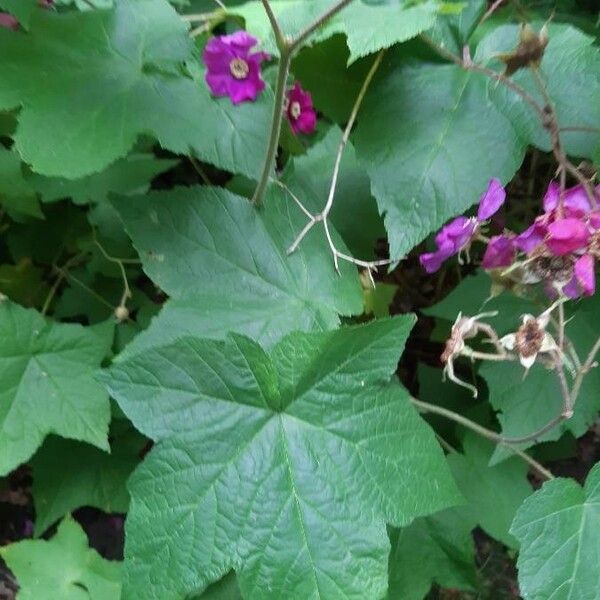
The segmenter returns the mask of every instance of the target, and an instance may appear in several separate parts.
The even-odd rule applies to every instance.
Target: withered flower
[[[539,67],[549,40],[546,24],[544,25],[538,35],[527,23],[521,26],[519,34],[519,42],[515,50],[511,52],[498,54],[497,57],[506,64],[505,75],[510,76],[522,68],[533,67]]]
[[[559,348],[554,339],[546,330],[548,324],[550,319],[550,313],[554,305],[536,318],[532,315],[526,314],[522,316],[522,324],[516,332],[505,336],[499,340],[506,349],[517,352],[520,362],[525,369],[529,370],[534,363],[540,353],[558,352]]]

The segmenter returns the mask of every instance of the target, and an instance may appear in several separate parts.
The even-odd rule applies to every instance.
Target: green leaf
[[[39,4],[38,0],[0,0],[0,9],[5,11],[16,17],[23,26],[27,26],[33,12],[34,11],[39,8]]]
[[[463,70],[454,65],[420,64],[416,66],[401,66],[391,56],[385,59],[385,66],[371,86],[362,108],[360,120],[353,139],[359,161],[366,167],[372,182],[372,191],[385,218],[392,259],[399,259],[444,222],[477,202],[492,176],[508,182],[522,161],[527,143],[523,135],[489,98],[489,87],[494,84],[481,75]]]
[[[558,24],[549,26],[549,41],[542,63],[540,73],[546,84],[547,92],[554,105],[559,123],[562,127],[575,126],[597,128],[600,121],[600,51],[593,38],[570,26]],[[538,125],[538,121],[517,97],[508,93],[502,85],[492,90],[493,98],[510,106],[511,117],[517,127],[529,136],[530,143],[546,151],[551,151],[551,141],[547,132]],[[475,59],[487,61],[496,54],[512,50],[518,42],[518,27],[508,25],[496,29],[480,42]],[[600,141],[600,133],[592,131],[566,132],[561,133],[562,144],[567,153],[575,156],[591,158]],[[524,69],[514,75],[514,80],[528,91],[543,105],[544,101],[529,71]]]
[[[358,258],[365,260],[373,258],[375,246],[378,238],[385,237],[385,230],[375,202],[370,193],[370,181],[365,171],[357,163],[354,149],[349,142],[344,152],[339,173],[334,204],[330,214],[332,222],[353,254]],[[323,210],[327,200],[336,156],[342,135],[342,131],[336,127],[332,127],[321,141],[310,148],[305,155],[295,159],[286,171],[283,180],[309,210],[315,214]]]
[[[178,161],[157,159],[152,154],[133,154],[112,164],[103,171],[77,180],[71,180],[59,178],[51,178],[35,175],[30,179],[31,185],[40,193],[43,202],[53,202],[67,198],[71,198],[76,204],[105,202],[110,192],[123,195],[145,193],[148,189],[153,178],[175,166]]]
[[[34,190],[24,176],[22,169],[22,163],[17,153],[6,149],[0,145],[0,204],[10,211],[14,211],[21,214],[37,217],[43,216]]]
[[[268,89],[256,102],[234,106],[228,98],[212,99],[199,68],[197,81],[182,72],[181,63],[195,60],[197,52],[188,34],[186,25],[169,4],[161,0],[121,0],[114,9],[61,14],[40,10],[33,15],[29,35],[0,29],[0,108],[11,109],[22,106],[15,141],[21,156],[32,165],[33,170],[44,175],[75,179],[104,169],[113,161],[126,155],[140,134],[152,134],[167,150],[186,155],[191,152],[216,166],[253,177],[258,173],[263,159],[271,110],[272,94]]]
[[[408,394],[399,384],[388,382],[415,319],[405,316],[324,333],[292,333],[273,348],[270,358],[255,342],[234,334],[223,342],[187,337],[116,364],[103,377],[116,400],[137,428],[158,442],[129,482],[132,502],[127,522],[126,565],[126,591],[133,597],[182,599],[235,568],[243,596],[250,599],[361,598],[379,598],[386,592],[388,543],[384,522],[399,526],[452,504],[458,497],[435,439],[410,403]]]
[[[464,521],[455,508],[445,510],[428,517],[419,518],[405,528],[392,530],[390,537],[392,546],[390,557],[390,566],[388,600],[423,600],[434,581],[441,586],[463,590],[476,590],[477,577],[474,558],[475,550],[471,532],[470,521]]]
[[[16,577],[20,587],[17,596],[19,600],[103,600],[117,600],[121,599],[120,564],[105,560],[94,550],[89,548],[86,534],[74,520],[68,517],[61,523],[55,536],[50,540],[25,540],[0,549],[0,554]]]
[[[485,271],[480,269],[474,276],[468,276],[462,281],[440,302],[424,311],[428,315],[444,319],[453,323],[456,319],[459,313],[469,316],[474,316],[480,313],[497,311],[497,316],[485,318],[501,336],[514,331],[522,314],[537,312],[536,305],[531,299],[518,296],[511,292],[506,291],[494,296],[492,288],[493,284],[492,279]]]
[[[292,63],[292,72],[302,82],[302,86],[310,92],[315,106],[328,117],[340,124],[347,122],[354,104],[374,58],[359,60],[348,66],[350,54],[344,35],[335,35],[321,43],[303,48]]]
[[[43,277],[43,270],[33,265],[29,258],[23,258],[16,265],[6,264],[0,265],[0,292],[19,304],[29,307],[41,306],[47,296],[49,288]]]
[[[437,2],[427,1],[410,6],[403,2],[397,2],[387,5],[368,5],[357,1],[344,8],[341,12],[326,22],[310,39],[313,44],[326,39],[337,33],[345,33],[350,51],[349,63],[367,55],[414,37],[434,24],[437,12]],[[295,36],[329,9],[333,4],[328,0],[315,0],[308,2],[301,0],[281,0],[270,2],[272,8],[284,32],[291,37]],[[262,40],[264,48],[277,55],[277,46],[262,4],[254,1],[233,9],[232,12],[245,18],[247,29]]]
[[[510,526],[519,507],[532,491],[527,479],[528,468],[526,463],[515,456],[496,466],[489,466],[489,462],[495,448],[494,444],[473,433],[466,433],[463,442],[463,454],[451,453],[446,457],[451,470],[461,492],[467,501],[467,505],[455,508],[456,518],[465,523],[470,523],[473,529],[477,524],[490,535],[509,547],[517,547],[516,541],[509,533]]]
[[[543,600],[551,597],[555,600],[583,599],[596,600],[600,597],[600,589],[598,585],[598,563],[600,559],[600,541],[598,534],[600,527],[600,465],[597,464],[590,472],[583,490],[574,480],[560,478],[545,483],[543,487],[524,502],[517,514],[510,532],[520,541],[521,549],[517,564],[519,571],[519,581],[523,597],[527,600]]]
[[[258,211],[245,199],[221,189],[203,186],[150,194],[145,197],[123,199],[114,202],[139,253],[146,273],[171,297],[148,331],[137,337],[127,354],[189,334],[222,339],[230,330],[246,334],[269,346],[291,330],[329,329],[339,325],[339,315],[359,314],[362,310],[362,299],[355,266],[340,264],[341,276],[336,274],[322,229],[316,227],[304,240],[296,253],[287,257],[286,250],[306,223],[306,217],[281,188],[271,187],[263,207]]]
[[[108,451],[107,435],[110,412],[107,394],[94,379],[95,372],[108,352],[112,339],[79,325],[52,323],[35,311],[22,308],[5,300],[0,303],[0,379],[2,386],[0,393],[0,475],[6,474],[30,458],[49,432],[67,438],[87,442]]]
[[[36,515],[34,532],[36,536],[43,534],[53,523],[68,513],[83,506],[92,506],[109,513],[125,513],[129,505],[129,496],[125,486],[127,479],[139,461],[140,452],[145,446],[144,438],[121,422],[113,426],[113,439],[111,443],[111,455],[87,445],[55,437],[49,437],[31,461],[33,480],[32,492]]]

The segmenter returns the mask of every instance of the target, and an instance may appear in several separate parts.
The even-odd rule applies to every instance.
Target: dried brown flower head
[[[516,48],[512,52],[499,54],[498,58],[506,64],[505,73],[508,77],[522,68],[535,67],[539,66],[543,57],[545,50],[549,40],[546,26],[544,25],[538,35],[527,23],[521,26],[519,34],[519,42]]]

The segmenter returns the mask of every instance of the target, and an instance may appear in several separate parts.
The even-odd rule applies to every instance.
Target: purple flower
[[[207,67],[205,78],[212,94],[216,96],[229,96],[234,105],[246,101],[254,101],[258,95],[265,87],[265,83],[261,77],[260,67],[263,60],[267,60],[271,57],[263,52],[250,53],[250,49],[257,44],[257,40],[245,31],[239,31],[230,35],[218,36],[213,38],[207,43],[203,55],[204,62]]]
[[[513,240],[505,235],[498,235],[491,238],[487,246],[482,262],[482,268],[489,269],[504,267],[511,265],[516,257],[516,249],[513,243]]]
[[[4,12],[0,12],[0,27],[15,30],[19,29],[19,23],[16,18],[8,13]]]
[[[476,219],[471,219],[461,216],[444,226],[438,233],[435,238],[437,249],[435,252],[422,254],[420,257],[421,264],[428,273],[432,273],[438,270],[443,262],[450,257],[457,254],[469,244],[478,224]]]
[[[541,218],[537,218],[530,227],[520,234],[514,239],[514,243],[517,248],[527,254],[529,254],[544,242],[547,232],[547,227]]]
[[[301,88],[299,82],[295,82],[294,87],[287,91],[285,108],[284,109],[290,124],[292,131],[297,135],[298,133],[309,134],[314,133],[317,118],[313,106],[311,94]]]
[[[584,254],[577,259],[574,266],[574,272],[573,277],[569,283],[563,289],[565,294],[572,298],[576,298],[583,294],[589,296],[594,295],[595,291],[595,269],[594,258],[589,254]]]
[[[506,197],[506,193],[501,183],[497,178],[492,178],[489,183],[486,191],[480,200],[477,217],[480,222],[488,219],[494,215],[504,203]]]
[[[573,218],[565,218],[554,221],[548,227],[548,236],[546,240],[546,247],[556,256],[562,256],[584,248],[588,243],[590,235],[587,225],[579,219]]]
[[[585,190],[581,184],[564,191],[563,203],[563,207],[569,216],[582,215],[587,214],[591,209],[590,203]],[[549,185],[543,201],[544,209],[546,213],[556,210],[559,204],[560,188],[558,182],[552,181]]]
[[[506,193],[499,180],[495,178],[489,181],[487,190],[480,199],[477,217],[473,218],[459,217],[443,227],[435,238],[437,249],[434,253],[425,253],[420,256],[420,261],[425,270],[429,273],[437,271],[445,260],[467,248],[471,242],[482,222],[493,216],[499,209],[505,201]]]

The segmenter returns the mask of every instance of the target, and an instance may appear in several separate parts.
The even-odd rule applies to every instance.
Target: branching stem
[[[534,469],[546,479],[554,479],[553,475],[539,463],[523,451],[511,445],[517,443],[508,438],[504,438],[493,430],[488,429],[469,419],[455,412],[448,409],[412,398],[411,399],[412,404],[423,412],[440,415],[465,427],[487,439],[502,446],[506,447],[512,452],[528,462]]]
[[[268,0],[262,0],[262,3],[273,30],[280,55],[279,62],[270,132],[262,170],[252,200],[253,204],[258,207],[262,204],[265,192],[274,167],[280,138],[287,79],[293,55],[309,36],[329,19],[349,4],[353,0],[342,0],[336,3],[327,11],[292,39],[287,39],[278,21]]]

